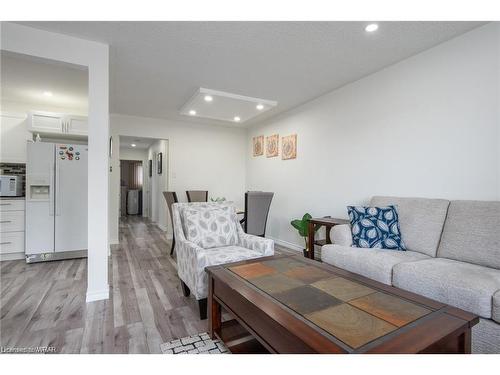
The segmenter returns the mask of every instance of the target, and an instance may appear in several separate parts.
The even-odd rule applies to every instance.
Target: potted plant
[[[309,222],[309,220],[313,217],[308,213],[307,213],[303,215],[302,219],[296,219],[291,221],[291,225],[297,230],[300,236],[304,238],[305,244],[305,248],[303,249],[303,253],[306,258],[309,250],[308,248]],[[320,227],[320,225],[316,225],[314,228],[314,232],[318,231]]]

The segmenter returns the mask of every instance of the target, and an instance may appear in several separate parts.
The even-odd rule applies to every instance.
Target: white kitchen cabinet
[[[59,134],[63,132],[64,125],[64,115],[59,113],[41,112],[31,112],[29,115],[28,130],[34,133],[49,134]]]
[[[30,112],[28,119],[28,130],[33,133],[52,137],[73,138],[88,137],[88,126],[87,117],[62,113],[42,112],[36,112]]]
[[[88,126],[87,117],[79,116],[75,116],[71,115],[66,117],[67,128],[66,130],[68,134],[79,135],[84,136],[88,136]]]
[[[32,135],[27,128],[27,118],[25,114],[7,113],[3,111],[0,115],[0,162],[9,163],[26,163],[26,146],[27,140],[32,140]]]
[[[25,202],[24,198],[7,199],[3,198],[0,201],[0,261],[18,259],[24,259],[25,243]]]

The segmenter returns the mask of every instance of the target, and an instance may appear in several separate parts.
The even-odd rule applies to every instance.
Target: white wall
[[[88,192],[89,197],[88,214],[88,264],[87,301],[102,299],[107,299],[109,295],[108,276],[108,253],[109,249],[108,240],[108,165],[109,117],[108,99],[109,95],[109,49],[107,45],[10,23],[1,22],[1,48],[4,50],[88,67],[89,75],[89,148]]]
[[[185,190],[209,190],[209,197],[222,197],[235,202],[238,207],[243,207],[245,187],[245,172],[246,130],[242,129],[202,124],[197,125],[192,123],[112,114],[111,119],[111,131],[113,135],[115,151],[119,146],[116,141],[119,135],[154,138],[168,140],[168,159],[164,161],[164,166],[168,171],[169,190],[176,191],[180,201],[187,201]],[[118,219],[119,203],[118,199],[119,179],[117,175],[119,170],[116,151],[112,161],[113,171],[111,175],[110,190],[109,227],[111,241],[118,239]],[[168,218],[168,233],[171,234],[171,224]]]
[[[147,159],[148,155],[148,151],[145,149],[134,149],[122,147],[120,149],[120,160],[142,160]]]
[[[416,196],[461,199],[500,200],[500,123],[499,104],[500,70],[499,57],[500,33],[498,23],[484,26],[321,97],[249,131],[247,141],[247,189],[276,192],[268,222],[268,236],[303,247],[303,242],[289,224],[290,220],[309,212],[314,216],[331,215],[335,217],[347,217],[346,204],[367,203],[372,195]],[[251,156],[252,137],[258,135],[270,135],[278,132],[281,136],[298,133],[297,160]]]
[[[148,160],[152,160],[152,175],[150,179],[147,173],[150,188],[149,203],[148,203],[151,208],[150,218],[154,222],[164,231],[168,231],[168,218],[166,201],[163,196],[163,191],[168,191],[168,141],[164,140],[156,140],[148,150]],[[162,174],[157,173],[158,168],[157,155],[162,152]]]

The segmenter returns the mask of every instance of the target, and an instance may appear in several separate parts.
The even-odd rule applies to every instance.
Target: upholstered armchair
[[[183,292],[186,297],[192,292],[198,302],[200,310],[200,319],[206,319],[207,311],[208,277],[204,269],[208,266],[230,263],[248,259],[274,255],[274,244],[272,240],[247,234],[243,230],[239,222],[234,208],[230,204],[210,203],[175,203],[172,205],[173,211],[173,227],[176,240],[175,251],[177,258],[178,274],[181,280]]]

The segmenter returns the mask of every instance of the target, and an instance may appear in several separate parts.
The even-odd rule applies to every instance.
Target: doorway
[[[166,232],[169,220],[166,203],[162,193],[168,190],[169,163],[168,156],[168,140],[120,135],[119,139],[120,181],[120,216],[139,215],[148,218],[162,230]],[[134,206],[137,198],[137,210]]]
[[[121,216],[132,215],[136,215],[143,216],[143,178],[144,180],[143,171],[143,160],[120,160],[120,210]]]

